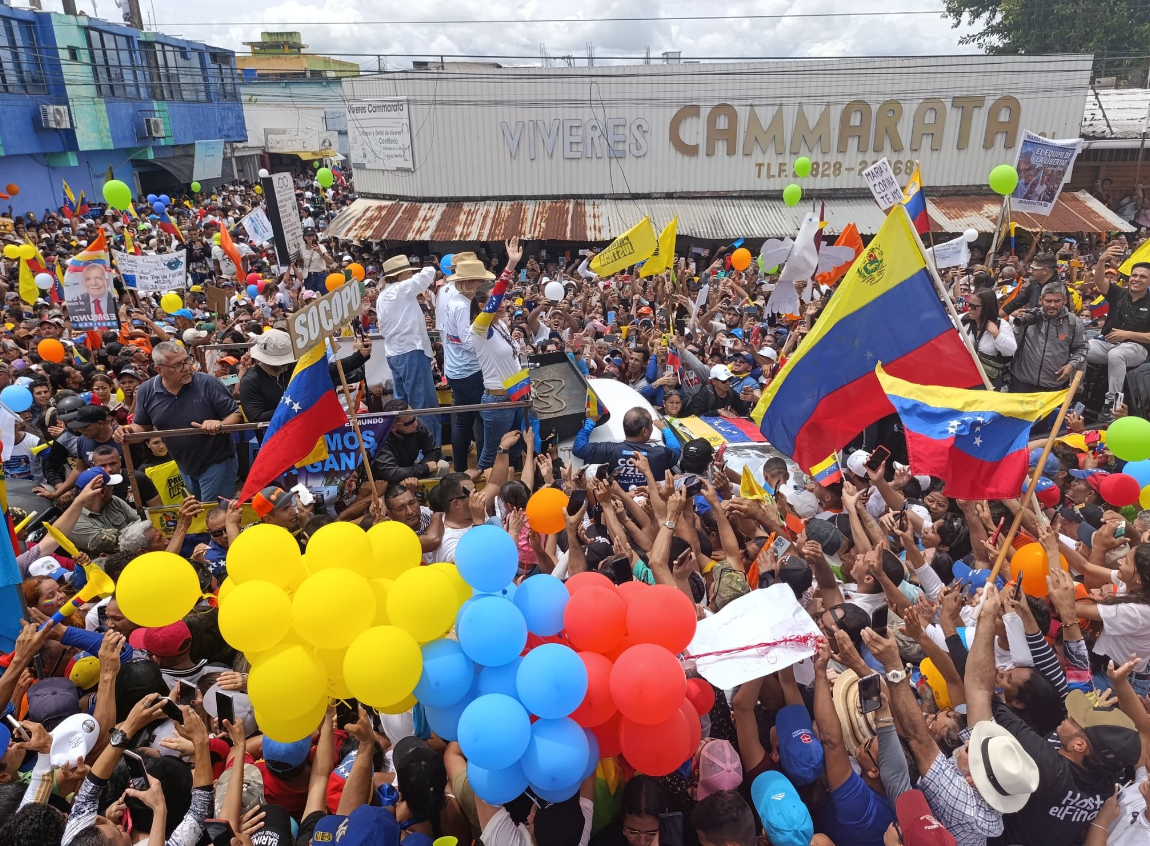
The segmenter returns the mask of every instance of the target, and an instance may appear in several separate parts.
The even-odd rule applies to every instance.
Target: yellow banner
[[[673,269],[675,255],[674,254],[677,232],[677,216],[675,216],[659,235],[655,253],[643,265],[640,271],[640,277],[649,277],[667,270]]]
[[[649,217],[644,217],[638,224],[614,240],[610,245],[595,256],[589,264],[589,268],[600,277],[607,277],[649,258],[654,254],[658,242]]]
[[[170,537],[174,532],[178,517],[179,505],[172,506],[159,506],[146,509],[147,516],[153,526],[160,530],[166,537]],[[193,519],[187,534],[207,534],[206,515],[219,505],[208,507]],[[259,515],[253,510],[250,504],[244,504],[242,508],[242,518],[241,525],[245,527],[249,525],[260,521]]]
[[[1133,252],[1129,258],[1120,266],[1119,272],[1128,277],[1132,271],[1134,264],[1142,262],[1150,262],[1150,240],[1149,240]]]

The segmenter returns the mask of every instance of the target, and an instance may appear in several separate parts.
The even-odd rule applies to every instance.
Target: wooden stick
[[[993,260],[998,251],[998,244],[999,234],[1008,205],[1008,197],[1004,196],[993,235],[990,252],[986,258],[986,264],[987,268],[992,268]]]
[[[371,464],[361,433],[357,416],[357,403],[353,400],[340,357],[335,359],[340,379],[350,421],[357,439],[367,478],[371,491],[371,496],[378,509],[383,508],[376,490]],[[333,339],[333,353],[337,347]]]
[[[1008,531],[1002,539],[1002,545],[987,583],[994,582],[1006,557],[1006,553],[1021,523],[1023,514],[1028,507],[1047,459],[1058,436],[1059,430],[1077,391],[1083,375],[1083,370],[1076,371],[1050,433],[1045,442],[1041,456],[1033,471]]]

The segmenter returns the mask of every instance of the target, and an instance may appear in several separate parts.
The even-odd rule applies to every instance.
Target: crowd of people
[[[650,279],[631,269],[601,279],[591,268],[594,251],[508,241],[442,257],[326,239],[327,223],[355,196],[346,177],[325,192],[305,173],[296,180],[305,242],[300,259],[281,267],[271,245],[249,244],[238,221],[262,200],[246,183],[179,197],[170,207],[188,251],[190,282],[174,312],[117,280],[119,330],[74,332],[62,303],[21,301],[17,262],[0,258],[6,327],[0,345],[0,386],[27,386],[34,404],[1,427],[9,492],[22,483],[45,504],[39,516],[9,509],[25,614],[13,652],[0,658],[0,846],[277,846],[482,843],[488,846],[751,846],[1150,845],[1150,512],[1106,503],[1103,481],[1123,468],[1097,433],[1129,410],[1125,382],[1150,350],[1150,263],[1116,271],[1146,236],[1036,236],[988,265],[977,248],[969,266],[946,273],[958,320],[997,390],[1057,391],[1090,367],[1104,403],[1074,410],[1045,460],[1038,434],[1030,462],[1053,492],[1039,509],[1019,500],[952,500],[941,479],[913,474],[897,416],[869,428],[843,449],[838,471],[817,481],[782,455],[766,459],[750,491],[722,447],[675,433],[677,417],[746,417],[836,293],[824,284],[799,316],[766,313],[777,273],[731,268],[729,247],[693,251]],[[688,596],[701,621],[754,591],[784,584],[822,633],[810,658],[715,695],[696,752],[669,776],[640,773],[622,755],[602,759],[571,798],[553,803],[531,791],[498,807],[475,796],[461,744],[432,732],[420,703],[397,715],[336,701],[316,731],[287,743],[264,736],[246,690],[250,660],[221,636],[216,596],[228,580],[228,548],[255,522],[287,528],[305,550],[310,535],[335,520],[404,522],[419,537],[424,563],[453,562],[460,539],[476,525],[502,528],[517,544],[519,578],[599,572],[616,584],[668,585]],[[250,456],[228,424],[269,422],[282,402],[295,358],[285,322],[352,264],[364,268],[363,299],[345,377],[366,385],[371,358],[385,357],[390,381],[366,386],[357,402],[394,415],[389,429],[347,501],[319,502],[283,481],[242,504],[235,497]],[[584,376],[625,383],[643,400],[608,412],[621,421],[622,441],[592,439],[599,417],[588,417],[568,451],[534,433],[519,403],[530,354],[565,353]],[[204,597],[182,621],[152,629],[126,618],[114,593],[72,610],[70,602],[97,569],[114,581],[141,553],[179,553],[195,565]],[[102,229],[115,248],[185,249],[141,209],[138,217],[96,211],[88,218],[16,216],[10,242],[36,242],[50,263],[68,261]],[[563,529],[542,535],[525,518],[532,493],[553,486],[570,496]],[[1039,549],[1051,565],[1046,579],[1024,585],[1011,560]],[[179,510],[172,527],[139,515],[157,505]],[[240,268],[215,241],[222,226],[240,249]],[[63,362],[39,354],[45,339],[64,345]],[[441,390],[466,411],[437,413]],[[1022,530],[1008,545],[1001,530],[1018,515]],[[212,288],[226,291],[226,309],[209,310]],[[701,677],[688,654],[684,672]]]

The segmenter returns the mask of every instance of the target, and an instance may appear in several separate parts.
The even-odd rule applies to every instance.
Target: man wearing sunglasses
[[[380,446],[372,466],[374,478],[384,480],[390,485],[397,485],[410,478],[420,479],[429,477],[446,475],[449,468],[448,462],[444,460],[435,436],[421,419],[410,413],[411,407],[403,400],[394,399],[384,403],[383,412],[400,412],[394,417],[390,432]]]

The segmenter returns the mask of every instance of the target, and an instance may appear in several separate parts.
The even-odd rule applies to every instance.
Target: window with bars
[[[0,93],[39,95],[48,93],[44,72],[40,46],[31,23],[9,19],[0,19]]]
[[[137,63],[133,48],[133,39],[123,35],[102,31],[89,27],[87,33],[94,79],[98,96],[131,99],[139,99],[143,94],[137,73]]]
[[[236,76],[232,54],[221,52],[210,52],[209,57],[209,84],[218,98],[228,100],[237,100]]]

